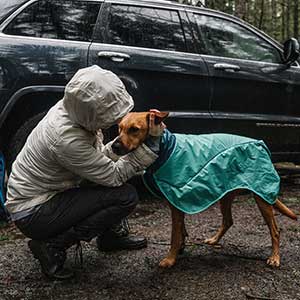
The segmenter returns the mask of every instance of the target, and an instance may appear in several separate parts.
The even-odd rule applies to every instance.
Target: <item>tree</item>
[[[293,21],[294,25],[293,32],[294,30],[293,34],[295,38],[299,39],[299,0],[294,0],[294,6],[293,10],[294,12]]]
[[[244,20],[261,29],[277,40],[283,41],[292,36],[299,38],[299,24],[300,20],[299,13],[299,0],[208,0],[204,1],[201,1],[206,7],[223,11],[227,13],[232,14]],[[178,2],[194,5],[201,5],[200,1],[194,0],[178,0]]]
[[[235,15],[240,18],[245,20],[246,18],[246,1],[242,0],[235,0]]]

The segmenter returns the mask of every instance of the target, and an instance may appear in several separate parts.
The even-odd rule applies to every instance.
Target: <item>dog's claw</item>
[[[274,255],[274,256],[269,257],[267,261],[267,264],[270,266],[275,267],[279,267],[280,265],[280,257],[278,255]]]
[[[159,263],[159,266],[162,268],[169,268],[173,266],[174,265],[176,260],[175,259],[165,258]]]

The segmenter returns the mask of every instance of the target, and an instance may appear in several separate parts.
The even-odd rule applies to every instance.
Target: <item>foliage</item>
[[[280,0],[282,1],[274,0],[207,0],[202,2],[208,8],[216,9],[236,16],[248,22],[258,28],[264,31],[277,40],[282,42],[291,37],[295,37],[299,39],[299,4],[300,0]],[[201,1],[193,0],[178,0],[178,2],[196,5],[201,5]]]

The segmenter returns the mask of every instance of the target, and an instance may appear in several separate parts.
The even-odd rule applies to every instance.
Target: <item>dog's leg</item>
[[[230,193],[226,195],[220,200],[220,204],[221,212],[223,217],[222,224],[217,233],[212,237],[205,240],[204,243],[211,245],[216,245],[219,241],[227,231],[233,224],[232,214],[231,209],[232,203],[234,199],[235,195],[235,193]]]
[[[174,265],[176,261],[177,256],[183,244],[183,239],[184,217],[184,213],[179,210],[176,208],[170,205],[172,217],[172,228],[171,243],[171,247],[168,254],[166,258],[165,258],[160,262],[159,266],[164,268],[168,268]]]
[[[267,263],[268,265],[276,267],[279,267],[280,263],[279,244],[279,240],[280,236],[277,224],[274,216],[273,207],[265,201],[260,197],[256,195],[254,195],[257,204],[262,214],[264,219],[268,226],[270,231],[272,242],[272,253],[270,257],[268,258]]]
[[[186,236],[187,238],[188,236],[188,235],[185,224],[185,214],[183,215],[182,230],[182,242],[179,252],[179,254],[183,254],[184,253],[185,245],[186,247],[185,243]]]
[[[184,218],[183,221],[183,238],[186,239],[184,238],[188,237],[188,233],[186,229],[185,222]]]

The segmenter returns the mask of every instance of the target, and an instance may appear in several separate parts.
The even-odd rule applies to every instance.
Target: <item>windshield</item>
[[[0,0],[0,24],[4,19],[5,17],[16,9],[24,3],[28,1],[29,0]]]

